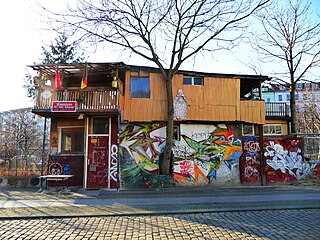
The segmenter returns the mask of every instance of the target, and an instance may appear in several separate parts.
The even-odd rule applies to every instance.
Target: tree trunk
[[[293,76],[291,76],[291,86],[290,103],[290,108],[292,120],[291,125],[291,133],[296,133],[296,102],[295,97],[296,89],[296,85],[294,81]]]
[[[173,122],[174,115],[173,103],[172,84],[172,76],[166,76],[166,83],[167,99],[168,113],[166,131],[166,143],[163,155],[163,158],[159,161],[162,161],[160,165],[162,169],[160,169],[162,174],[169,175],[170,173],[170,169],[172,158],[173,135],[174,121]]]

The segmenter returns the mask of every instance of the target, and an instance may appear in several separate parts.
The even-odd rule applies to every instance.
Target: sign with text
[[[75,101],[53,101],[52,106],[52,112],[76,112],[77,104],[77,102]]]

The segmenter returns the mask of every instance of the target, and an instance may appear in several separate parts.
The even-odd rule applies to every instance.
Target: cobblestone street
[[[23,220],[2,220],[0,223],[0,233],[1,239],[296,239],[320,239],[320,209],[313,210],[288,210],[266,211],[230,212],[195,214],[178,214],[163,216],[127,216],[105,217],[63,218]]]

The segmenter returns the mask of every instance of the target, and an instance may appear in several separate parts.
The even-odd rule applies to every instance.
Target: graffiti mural
[[[181,137],[181,141],[174,141],[173,151],[174,161],[173,171],[175,183],[178,185],[190,186],[188,185],[207,185],[214,182],[225,183],[230,182],[239,182],[239,159],[242,153],[241,142],[239,139],[234,138],[233,132],[230,126],[224,124],[214,125],[202,125],[180,124]]]
[[[143,186],[148,187],[155,187],[159,182],[159,156],[163,151],[165,146],[166,132],[166,128],[164,124],[156,123],[143,123],[137,124],[122,124],[120,134],[120,146],[119,150],[121,175],[122,185],[130,187],[139,187]]]
[[[303,161],[302,152],[302,138],[283,138],[285,139],[273,140],[264,140],[264,154],[266,158],[266,178],[268,183],[277,182],[286,182],[294,180],[299,180],[307,176],[312,176],[314,170],[320,162]]]
[[[244,137],[242,142],[243,152],[243,153],[240,159],[240,172],[241,182],[245,184],[249,184],[260,185],[261,183],[261,155],[260,151],[261,149],[259,143],[259,139],[260,138],[251,136],[249,137]]]

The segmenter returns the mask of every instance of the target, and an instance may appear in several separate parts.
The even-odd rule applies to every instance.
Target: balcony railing
[[[118,94],[117,90],[104,89],[100,89],[94,88],[96,89],[82,89],[84,90],[76,89],[69,89],[52,91],[50,97],[44,97],[43,95],[44,89],[37,89],[34,110],[51,110],[53,100],[54,101],[77,101],[77,110],[113,110],[117,109],[117,94]]]
[[[265,102],[265,108],[266,116],[269,117],[290,117],[290,111],[289,104],[285,103],[271,102]]]

